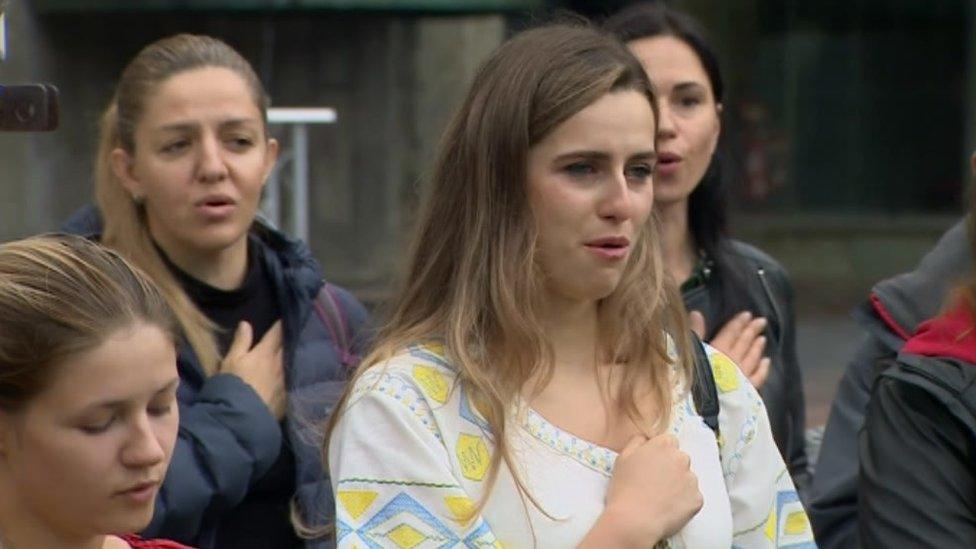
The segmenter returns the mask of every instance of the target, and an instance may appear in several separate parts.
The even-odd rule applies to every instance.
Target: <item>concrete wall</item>
[[[332,106],[338,111],[338,125],[309,127],[311,244],[328,277],[372,300],[385,291],[394,272],[427,161],[451,111],[459,103],[477,65],[503,38],[504,22],[501,16],[420,17],[326,12],[262,13],[88,13],[69,15],[42,15],[32,12],[28,0],[13,0],[9,14],[9,59],[0,66],[0,83],[50,81],[61,89],[62,125],[54,134],[0,134],[0,239],[5,240],[53,229],[75,209],[90,200],[92,163],[98,116],[109,98],[122,67],[141,47],[155,39],[179,32],[208,33],[229,42],[250,60],[265,82],[275,106]],[[277,131],[285,149],[289,147],[287,132]]]

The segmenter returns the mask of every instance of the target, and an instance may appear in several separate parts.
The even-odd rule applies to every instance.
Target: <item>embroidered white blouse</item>
[[[329,459],[337,512],[337,539],[340,548],[541,547],[574,547],[583,539],[602,512],[616,453],[566,433],[530,409],[516,415],[510,437],[514,461],[521,470],[520,477],[545,514],[518,492],[511,473],[503,463],[497,481],[481,513],[471,517],[475,502],[483,495],[492,446],[488,427],[473,407],[441,349],[434,345],[417,345],[366,373],[356,382],[345,411],[332,436]],[[682,391],[676,400],[670,431],[678,438],[681,449],[689,454],[705,502],[702,510],[667,542],[674,548],[815,548],[808,519],[771,435],[762,400],[730,359],[708,346],[708,353],[720,395],[720,443],[696,412],[690,394]]]

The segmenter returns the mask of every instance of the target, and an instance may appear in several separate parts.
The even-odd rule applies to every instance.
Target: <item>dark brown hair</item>
[[[720,294],[718,318],[710,328],[709,337],[713,336],[732,316],[753,306],[746,297],[744,273],[749,269],[731,248],[728,218],[728,183],[722,168],[722,152],[724,148],[720,139],[719,146],[700,182],[690,194],[688,204],[688,221],[689,229],[697,247],[704,251],[718,273],[717,283]],[[662,1],[632,4],[608,18],[603,27],[626,43],[646,38],[668,36],[676,38],[691,48],[702,65],[709,82],[716,105],[723,102],[725,87],[717,54],[710,43],[705,29],[690,15],[670,7]]]

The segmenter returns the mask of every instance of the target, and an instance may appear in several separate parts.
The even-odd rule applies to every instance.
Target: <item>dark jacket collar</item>
[[[277,266],[302,278],[311,278],[317,281],[321,281],[322,273],[306,244],[299,240],[291,238],[273,227],[265,220],[259,216],[255,221],[251,232],[266,249],[271,251],[277,260]],[[83,236],[93,239],[99,239],[103,228],[102,218],[99,211],[95,205],[89,204],[76,211],[59,227],[62,232]]]

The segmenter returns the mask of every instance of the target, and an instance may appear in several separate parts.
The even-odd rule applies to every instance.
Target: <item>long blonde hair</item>
[[[391,316],[378,335],[375,349],[363,362],[349,388],[360,375],[417,342],[439,340],[458,372],[458,378],[486,419],[495,446],[486,483],[489,493],[503,459],[513,469],[506,439],[508,413],[527,381],[541,372],[543,381],[553,374],[553,353],[540,321],[541,278],[535,258],[537,232],[528,201],[526,177],[528,150],[563,122],[609,92],[633,89],[645,95],[657,118],[656,101],[643,68],[624,46],[608,35],[585,25],[554,24],[523,32],[503,44],[480,69],[465,100],[444,134],[409,257],[405,285],[393,303]],[[660,432],[668,424],[677,367],[679,379],[690,380],[690,364],[683,304],[674,284],[666,283],[654,220],[643,226],[617,288],[599,303],[600,337],[607,359],[624,365],[617,407],[651,432]],[[663,413],[651,421],[641,417],[635,392],[640,375],[648,379],[656,405]],[[348,389],[328,424],[325,452],[348,397]],[[666,333],[673,335],[680,359],[675,365],[668,355]]]
[[[17,412],[46,386],[54,369],[70,357],[97,347],[116,331],[143,322],[162,329],[175,342],[176,323],[171,310],[152,281],[117,253],[78,236],[41,236],[0,245],[0,411]]]
[[[139,52],[123,71],[113,98],[101,119],[100,140],[95,165],[95,199],[104,223],[101,242],[117,250],[151,276],[176,314],[182,333],[194,351],[205,372],[212,374],[216,372],[221,358],[215,336],[215,326],[193,303],[185,293],[160,256],[151,237],[146,220],[144,207],[134,201],[112,171],[111,156],[114,149],[122,148],[131,155],[136,153],[135,130],[145,110],[147,100],[163,81],[177,74],[190,70],[209,67],[229,68],[244,80],[262,116],[266,129],[268,98],[261,83],[250,64],[235,50],[222,41],[207,36],[180,34],[154,42]]]

